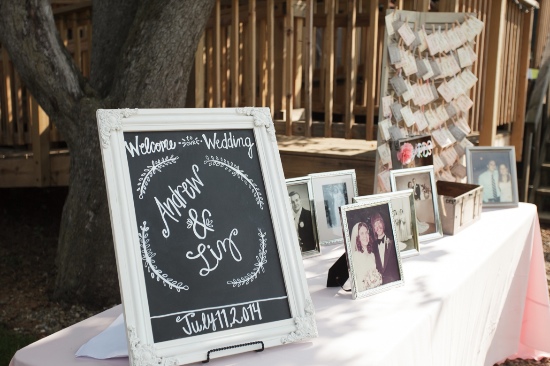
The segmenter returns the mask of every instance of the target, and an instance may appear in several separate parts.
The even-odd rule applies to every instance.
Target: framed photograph
[[[313,305],[310,298],[293,222],[272,120],[268,108],[232,108],[228,109],[191,109],[97,110],[97,117],[127,335],[130,365],[148,364],[179,365],[290,343],[317,336]]]
[[[428,166],[424,167],[420,167],[396,170],[390,170],[390,179],[392,191],[398,191],[412,189],[416,216],[416,223],[419,240],[421,242],[438,238],[443,236],[439,212],[437,189],[435,182],[433,166]]]
[[[352,295],[354,299],[366,297],[385,290],[402,285],[404,282],[395,224],[392,213],[392,206],[390,198],[384,199],[374,198],[370,200],[366,199],[363,202],[342,206],[341,211],[343,229],[345,241],[346,255],[348,263],[352,290]]]
[[[345,170],[311,174],[310,175],[312,182],[314,203],[319,241],[321,245],[326,245],[343,243],[341,219],[339,210],[341,206],[352,203],[353,198],[358,195],[355,169],[350,170]]]
[[[286,180],[288,195],[292,211],[292,217],[298,238],[299,247],[303,257],[315,256],[320,254],[320,247],[317,235],[312,186],[310,177],[299,177]]]
[[[412,188],[400,191],[366,196],[358,196],[352,200],[357,203],[373,201],[375,199],[389,199],[392,206],[392,215],[395,225],[396,239],[400,253],[402,259],[419,254],[419,241],[417,229],[417,223],[413,192]]]
[[[506,146],[502,147],[469,147],[466,149],[467,173],[467,179],[468,183],[481,185],[483,189],[482,203],[484,207],[493,207],[497,208],[510,207],[517,207],[519,202],[518,193],[515,151],[513,146]]]

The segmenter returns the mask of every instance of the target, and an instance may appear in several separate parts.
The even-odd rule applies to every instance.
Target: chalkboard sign
[[[98,110],[97,114],[115,245],[128,337],[131,362],[136,365],[144,364],[143,357],[153,357],[166,364],[181,364],[206,359],[209,350],[260,341],[267,347],[317,336],[313,312],[289,211],[289,205],[272,123],[268,109],[262,108],[233,109]],[[247,351],[247,347],[238,347],[215,353],[212,357]]]

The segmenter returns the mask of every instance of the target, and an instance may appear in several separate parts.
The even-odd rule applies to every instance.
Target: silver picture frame
[[[467,147],[466,152],[467,182],[473,184],[477,184],[483,186],[483,193],[482,202],[483,208],[498,208],[517,207],[519,202],[516,165],[515,150],[514,146],[488,147]]]
[[[419,255],[420,251],[419,240],[417,225],[416,212],[414,202],[413,189],[407,189],[407,190],[363,196],[358,196],[353,199],[354,203],[369,202],[375,199],[384,199],[389,198],[392,204],[392,214],[396,227],[396,236],[401,257],[404,259],[412,256]]]
[[[412,189],[413,193],[415,209],[417,221],[417,230],[419,238],[419,242],[422,242],[439,238],[443,236],[441,222],[439,214],[439,207],[437,191],[434,174],[433,166],[429,166],[417,167],[413,168],[394,170],[390,170],[390,179],[391,187],[393,192],[407,189]]]
[[[318,236],[312,185],[310,176],[308,176],[286,179],[286,184],[292,211],[291,217],[296,226],[296,232],[301,253],[303,258],[306,258],[322,254],[321,251]],[[297,209],[300,213],[297,219],[296,217]]]
[[[391,198],[367,198],[362,202],[341,206],[342,225],[353,300],[370,296],[404,284],[403,272],[400,253],[397,245],[395,223],[393,219]]]
[[[344,170],[310,174],[313,190],[313,195],[315,210],[318,236],[320,245],[333,245],[343,243],[341,220],[339,209],[341,206],[352,203],[353,197],[358,196],[356,174],[354,169]]]

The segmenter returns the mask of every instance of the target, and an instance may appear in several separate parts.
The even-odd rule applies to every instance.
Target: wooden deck
[[[356,140],[348,140],[336,138],[315,138],[278,136],[278,144],[284,173],[286,178],[300,177],[312,173],[349,169],[355,169],[357,179],[359,195],[373,194],[375,163],[376,141]]]

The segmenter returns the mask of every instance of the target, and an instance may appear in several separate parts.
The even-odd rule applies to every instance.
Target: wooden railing
[[[468,120],[474,133],[478,133],[481,145],[495,145],[497,132],[510,132],[510,144],[517,146],[516,155],[520,160],[526,97],[526,77],[529,60],[533,12],[526,13],[517,6],[515,0],[439,0],[436,9],[429,9],[430,0],[375,1],[359,0],[306,0],[218,0],[197,51],[194,73],[191,79],[187,107],[267,106],[271,109],[279,134],[293,135],[376,139],[376,130],[385,10],[394,5],[404,10],[468,12],[476,13],[486,25],[476,44],[478,59],[471,70],[480,78],[470,97],[475,103]],[[2,48],[0,59],[0,145],[14,151],[32,148],[34,157],[44,169],[32,182],[39,185],[53,184],[47,174],[49,150],[62,146],[62,137],[22,84],[10,61],[6,51]],[[61,38],[85,76],[90,72],[91,18],[91,0],[68,5],[55,5],[54,14]],[[549,5],[544,2],[537,19],[539,37],[546,36],[550,21]],[[535,3],[531,0],[521,0],[525,6]],[[533,53],[538,57],[538,39]]]

